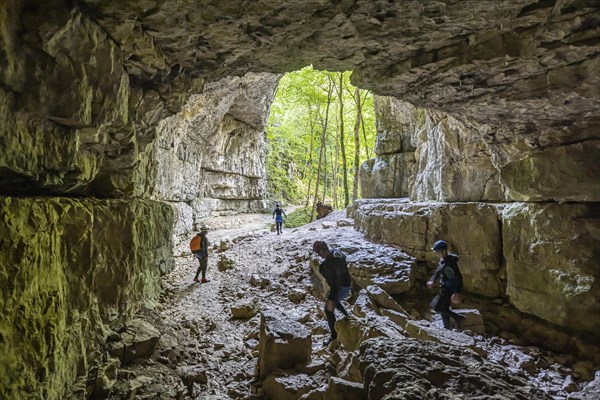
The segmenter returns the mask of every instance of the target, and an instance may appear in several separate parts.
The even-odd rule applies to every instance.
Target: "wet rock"
[[[354,351],[355,352],[349,352],[346,357],[341,359],[337,366],[337,376],[348,381],[357,382],[362,382],[362,378],[360,368],[360,364],[358,356],[358,352]]]
[[[224,251],[228,250],[231,246],[231,241],[228,239],[224,239],[220,241],[219,245],[219,249],[220,251]]]
[[[476,346],[475,341],[472,337],[457,331],[443,328],[441,321],[437,324],[426,321],[418,320],[409,320],[404,327],[405,330],[410,337],[417,338],[426,341],[430,341],[439,343],[452,345],[456,347],[466,347],[474,349]]]
[[[188,388],[192,387],[194,383],[204,384],[208,383],[208,379],[206,371],[205,366],[199,365],[194,365],[190,366],[185,366],[177,368],[177,373],[183,382]]]
[[[264,379],[262,386],[265,393],[273,399],[290,400],[296,400],[314,389],[319,385],[309,376],[305,374],[300,374],[293,372],[277,370]]]
[[[328,368],[330,364],[326,360],[319,358],[313,359],[310,363],[306,364],[297,364],[294,369],[297,371],[311,376],[320,371],[324,370]]]
[[[589,381],[593,380],[595,375],[596,370],[595,370],[593,362],[589,361],[580,361],[573,364],[572,367],[573,371],[578,375],[584,380]]]
[[[259,287],[259,288],[263,289],[267,288],[270,284],[271,283],[269,279],[265,277],[262,277],[254,273],[251,277],[250,284],[255,287]]]
[[[519,399],[550,399],[541,390],[536,388],[526,380],[481,357],[468,349],[407,338],[401,342],[384,338],[378,338],[364,342],[360,349],[360,363],[367,398],[374,399],[393,398],[403,399],[428,397],[433,398],[444,398],[450,396],[462,396],[467,392],[472,397],[485,397],[492,393],[496,396]]]
[[[366,288],[366,290],[370,297],[374,300],[383,308],[393,310],[408,315],[408,313],[384,290],[378,286],[371,285]]]
[[[354,399],[358,400],[365,399],[365,394],[362,383],[352,382],[339,378],[335,377],[331,377],[329,381],[327,390],[325,394],[325,398],[329,400],[341,400]]]
[[[570,374],[565,379],[561,387],[561,390],[566,391],[564,392],[571,393],[576,391],[579,389],[578,385]]]
[[[231,307],[232,319],[249,319],[255,316],[259,309],[256,299],[247,299],[238,302],[238,303]]]
[[[323,229],[330,229],[335,227],[336,226],[336,222],[324,221],[321,225]]]
[[[288,297],[291,301],[295,303],[299,303],[303,301],[306,297],[306,292],[302,290],[298,289],[293,289],[289,292]]]
[[[453,311],[462,316],[466,318],[460,322],[459,330],[467,330],[473,332],[477,334],[485,334],[485,329],[484,322],[479,310],[475,309],[454,309]]]
[[[149,357],[154,351],[158,343],[160,336],[160,332],[153,326],[144,320],[138,319],[134,319],[127,324],[127,327],[125,332],[121,334],[124,351],[122,360],[123,364],[129,364]]]
[[[326,384],[316,389],[311,390],[310,392],[302,396],[299,400],[326,400],[324,396],[327,388]]]
[[[380,287],[390,294],[401,294],[411,289],[414,283],[414,259],[401,251],[391,247],[371,247],[356,251],[348,258],[349,264],[349,271],[353,280],[358,287],[365,288],[370,285],[374,285]]]
[[[227,256],[223,254],[220,254],[218,260],[217,264],[219,271],[223,271],[222,272],[235,268],[235,261]]]
[[[339,227],[347,227],[352,226],[354,225],[354,221],[352,219],[348,218],[341,218],[343,219],[339,219],[336,221],[336,225]]]
[[[598,373],[594,380],[583,386],[583,387],[580,391],[576,393],[572,393],[569,397],[569,399],[579,400],[583,400],[596,399],[600,398],[600,376]]]
[[[534,358],[526,354],[519,349],[513,349],[509,348],[506,349],[502,358],[506,365],[508,365],[514,368],[520,369],[524,371],[530,375],[534,375],[537,371],[536,363]]]
[[[292,368],[299,363],[309,363],[311,359],[312,340],[310,331],[298,322],[292,320],[282,313],[269,310],[261,313],[259,356],[259,377],[264,378],[277,369],[285,369]]]

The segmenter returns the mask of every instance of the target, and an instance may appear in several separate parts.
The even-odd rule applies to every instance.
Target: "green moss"
[[[58,198],[6,198],[0,198],[0,284],[3,289],[0,304],[0,398],[30,398],[63,399],[78,373],[85,373],[103,341],[105,328],[116,326],[137,311],[142,302],[155,300],[160,292],[158,277],[173,266],[171,238],[173,215],[171,207],[163,203],[135,200],[89,200]]]
[[[285,222],[285,227],[289,228],[293,228],[301,226],[306,224],[310,222],[311,212],[311,207],[307,207],[303,208],[299,208],[289,214]]]

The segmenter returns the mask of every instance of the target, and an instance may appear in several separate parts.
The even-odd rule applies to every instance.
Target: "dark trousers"
[[[283,221],[276,221],[276,226],[277,232],[278,234],[282,233],[282,225]]]
[[[431,303],[431,308],[438,312],[441,315],[444,327],[447,329],[451,328],[450,318],[454,319],[455,321],[460,322],[464,317],[450,310],[451,298],[453,291],[447,288],[442,288],[442,291],[436,296],[434,298]]]
[[[328,295],[327,300],[335,302],[335,309],[338,309],[343,315],[347,316],[348,312],[347,311],[341,302],[343,300],[347,297],[350,291],[351,287],[341,287],[337,288],[333,288]],[[333,339],[337,338],[337,333],[335,329],[335,325],[336,319],[334,311],[330,311],[325,308],[325,312],[331,336]]]
[[[206,278],[207,262],[207,257],[203,257],[197,253],[196,257],[199,261],[199,266],[196,273],[195,278],[196,280],[201,272],[202,274],[202,278],[204,279]]]

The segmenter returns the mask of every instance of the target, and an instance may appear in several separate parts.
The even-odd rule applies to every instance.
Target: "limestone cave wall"
[[[168,204],[142,200],[100,200],[88,198],[42,197],[19,198],[3,196],[0,200],[0,284],[2,288],[0,326],[0,397],[8,399],[25,398],[61,398],[77,376],[86,374],[89,368],[102,359],[106,337],[121,327],[142,305],[156,302],[160,293],[160,276],[173,268],[171,233],[174,215],[172,208]]]
[[[181,217],[176,225],[175,235],[187,234],[204,219],[214,214],[232,212],[258,212],[266,209],[266,173],[265,164],[266,148],[264,129],[280,75],[266,73],[258,74],[249,73],[243,77],[224,78],[219,81],[207,84],[201,94],[192,95],[181,112],[160,122],[157,131],[157,139],[147,157],[153,161],[149,162],[155,170],[155,179],[151,181],[147,190],[152,198],[170,202],[175,204]]]
[[[358,228],[372,239],[394,244],[431,266],[437,264],[431,248],[435,240],[444,239],[460,258],[467,291],[492,299],[506,299],[519,311],[542,319],[571,332],[599,341],[597,320],[588,317],[600,313],[600,288],[595,260],[600,254],[600,209],[597,202],[600,188],[597,139],[532,152],[520,160],[503,165],[494,158],[499,146],[507,148],[510,144],[490,141],[482,124],[464,124],[452,116],[440,111],[419,108],[390,97],[379,97],[376,102],[377,126],[376,158],[365,162],[361,168],[362,199],[351,208]]]

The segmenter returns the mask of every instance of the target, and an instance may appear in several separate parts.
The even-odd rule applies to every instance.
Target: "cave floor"
[[[264,214],[238,216],[234,223],[225,223],[226,217],[214,226],[230,228],[210,231],[208,237],[211,242],[211,252],[207,276],[210,282],[203,284],[192,282],[198,263],[187,251],[187,242],[176,248],[176,268],[162,280],[165,292],[159,304],[142,312],[140,316],[155,326],[162,333],[156,352],[148,359],[120,369],[118,382],[109,398],[163,399],[174,398],[223,399],[264,399],[256,373],[260,319],[260,313],[251,312],[248,319],[232,319],[232,307],[255,304],[257,310],[275,309],[300,322],[312,331],[313,361],[329,365],[314,376],[315,381],[324,385],[335,372],[335,358],[340,358],[339,343],[326,348],[322,344],[329,334],[321,309],[322,303],[310,277],[309,261],[311,244],[315,239],[324,240],[335,245],[341,244],[360,247],[365,241],[361,233],[357,232],[340,211],[325,218],[297,229],[287,229],[279,236],[270,231],[271,216]],[[487,358],[524,377],[553,398],[566,398],[568,394],[563,390],[571,370],[556,363],[552,364],[538,362],[551,353],[530,347],[512,345],[501,338],[469,334],[487,354]],[[220,257],[230,261],[230,269],[218,268]],[[217,248],[222,242],[227,243],[226,250]]]

